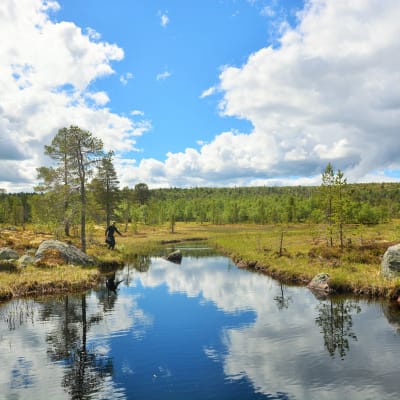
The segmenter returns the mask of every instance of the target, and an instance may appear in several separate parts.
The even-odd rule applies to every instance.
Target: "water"
[[[400,310],[395,305],[344,298],[318,299],[305,288],[283,286],[266,276],[238,269],[225,257],[191,255],[190,249],[179,266],[156,256],[143,261],[135,268],[131,264],[117,272],[117,279],[123,279],[116,294],[108,293],[104,285],[83,295],[71,295],[40,300],[16,300],[0,306],[0,399],[219,399],[400,399],[399,361],[400,349]]]

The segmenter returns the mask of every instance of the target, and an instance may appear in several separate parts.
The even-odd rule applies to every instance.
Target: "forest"
[[[326,215],[322,186],[212,188],[212,187],[149,189],[145,183],[139,183],[133,188],[114,188],[111,205],[111,218],[121,223],[140,223],[148,225],[158,225],[176,221],[220,224],[249,223],[259,224],[280,223],[325,223]],[[61,206],[63,198],[52,192],[16,193],[8,193],[1,189],[0,194],[0,225],[23,226],[30,223],[39,230],[44,229],[54,231],[64,228],[64,223],[67,216],[72,231],[79,229],[79,202],[71,194],[66,217]],[[400,195],[400,184],[396,183],[347,184],[346,189],[348,196],[345,212],[345,223],[375,224],[389,221],[400,217],[399,199]],[[107,194],[103,193],[102,188],[92,183],[87,192],[87,223],[106,224],[107,208]]]
[[[45,147],[45,154],[54,160],[55,167],[38,167],[37,185],[33,193],[7,193],[0,188],[0,225],[23,226],[28,224],[36,231],[48,231],[57,235],[78,236],[95,225],[106,225],[115,220],[126,228],[137,229],[138,224],[155,225],[169,224],[172,232],[177,221],[218,224],[248,224],[310,223],[327,225],[331,233],[340,232],[344,224],[375,224],[387,222],[400,217],[399,199],[400,195],[400,183],[379,183],[349,184],[340,170],[335,171],[330,162],[322,173],[322,184],[318,186],[272,187],[237,187],[227,188],[205,187],[150,189],[145,182],[139,182],[133,187],[120,188],[118,179],[113,163],[113,152],[104,153],[102,142],[90,133],[77,127],[61,128],[50,145]],[[84,235],[82,242],[84,248],[87,239]]]

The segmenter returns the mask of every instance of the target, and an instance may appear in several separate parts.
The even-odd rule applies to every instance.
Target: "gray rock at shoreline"
[[[76,247],[70,244],[65,243],[57,240],[46,240],[41,243],[35,255],[35,263],[39,263],[46,259],[46,254],[50,251],[56,251],[61,258],[68,264],[73,264],[78,265],[89,266],[94,264],[94,259]]]
[[[330,288],[328,283],[329,281],[329,274],[325,273],[317,273],[319,274],[315,275],[308,285],[308,288],[319,291],[327,293],[331,292],[331,288]]]
[[[381,265],[381,270],[382,274],[386,277],[393,277],[397,276],[400,272],[400,244],[396,244],[398,245],[391,246],[387,249],[383,257]]]
[[[0,248],[0,260],[16,260],[19,258],[19,254],[14,250],[9,248]]]

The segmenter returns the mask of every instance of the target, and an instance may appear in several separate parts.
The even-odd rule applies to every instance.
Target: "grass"
[[[91,268],[66,265],[68,266],[63,265],[50,268],[41,268],[30,266],[12,273],[0,272],[0,300],[5,300],[17,297],[23,297],[33,295],[55,294],[59,293],[81,291],[92,287],[98,283],[99,276],[99,272],[97,268]]]
[[[40,268],[32,266],[21,269],[6,265],[0,272],[0,300],[29,295],[84,290],[97,284],[103,270],[108,268],[115,269],[126,262],[159,250],[162,245],[197,239],[207,240],[210,245],[229,257],[238,265],[265,273],[284,282],[307,284],[319,271],[330,274],[330,285],[335,291],[373,297],[397,298],[400,293],[400,278],[390,279],[384,278],[380,272],[381,257],[389,245],[400,242],[398,224],[394,222],[370,227],[347,226],[345,232],[345,245],[342,250],[335,241],[335,247],[328,246],[324,226],[303,224],[285,225],[218,225],[177,223],[173,234],[167,226],[150,227],[139,226],[137,232],[129,231],[124,233],[124,237],[117,237],[117,245],[114,251],[108,250],[104,242],[104,229],[100,227],[91,231],[89,239],[87,252],[96,258],[98,267],[92,268],[64,265],[48,268]],[[42,240],[51,238],[51,235],[43,234],[38,235],[27,229],[23,231],[4,231],[0,240],[0,247],[12,247],[22,254],[30,249],[36,249]],[[79,238],[74,238],[73,243],[79,247]]]
[[[400,278],[390,279],[381,276],[381,258],[388,247],[396,242],[397,234],[396,223],[364,228],[361,237],[359,227],[348,227],[346,233],[347,243],[342,250],[339,246],[332,247],[328,246],[322,230],[316,232],[317,227],[308,225],[278,226],[241,226],[239,230],[234,226],[219,228],[214,237],[215,246],[239,264],[259,270],[285,282],[291,282],[304,284],[309,282],[317,273],[324,272],[330,275],[330,287],[337,292],[351,293],[373,297],[397,298],[399,294]]]

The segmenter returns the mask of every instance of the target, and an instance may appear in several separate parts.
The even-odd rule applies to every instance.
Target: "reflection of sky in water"
[[[170,263],[161,258],[154,258],[148,272],[138,272],[131,267],[117,273],[118,279],[125,278],[117,295],[108,296],[104,289],[91,292],[86,299],[87,318],[94,321],[87,326],[87,348],[101,359],[112,360],[112,373],[104,375],[95,398],[184,399],[255,399],[259,398],[336,399],[399,398],[400,386],[397,378],[400,338],[394,326],[388,323],[378,303],[318,301],[306,288],[282,287],[267,277],[238,269],[225,257],[185,258],[180,265]],[[48,353],[51,344],[45,338],[62,327],[61,306],[54,305],[44,324],[39,317],[43,304],[28,302],[34,313],[11,332],[5,320],[0,320],[0,358],[8,368],[0,369],[0,393],[10,397],[15,394],[29,393],[29,398],[69,398],[61,387],[66,366],[59,362],[50,364]],[[82,328],[77,325],[78,338]]]

